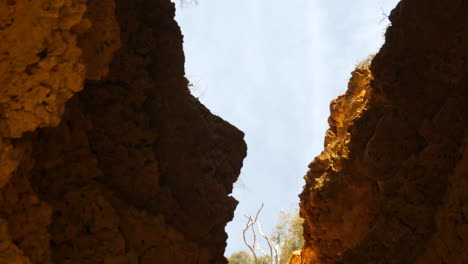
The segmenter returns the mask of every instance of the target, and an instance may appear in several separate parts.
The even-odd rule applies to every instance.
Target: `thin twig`
[[[257,262],[257,260],[254,248],[247,242],[246,237],[246,233],[251,226],[252,218],[249,216],[244,216],[248,218],[248,221],[246,226],[244,230],[243,231],[243,238],[244,242],[248,248],[249,248],[253,255],[255,262]]]
[[[388,16],[385,12],[383,8],[381,8],[381,10],[383,17],[380,21],[379,24],[381,23],[386,19],[388,19]]]

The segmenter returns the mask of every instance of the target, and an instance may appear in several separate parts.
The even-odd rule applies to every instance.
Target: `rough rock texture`
[[[79,0],[0,0],[0,152],[0,263],[16,264],[57,263],[135,264],[164,263],[226,263],[223,255],[226,237],[223,226],[232,218],[236,202],[229,194],[238,175],[246,152],[243,133],[210,112],[189,93],[184,75],[184,59],[181,33],[174,19],[174,5],[168,0],[147,1]]]
[[[301,264],[301,250],[297,250],[293,251],[288,262],[288,264]]]
[[[467,129],[468,115],[466,109],[468,99],[468,2],[463,0],[446,2],[434,0],[402,0],[390,15],[391,24],[386,33],[386,42],[373,61],[371,69],[359,68],[353,72],[347,92],[331,103],[330,129],[326,133],[325,150],[310,165],[301,199],[301,216],[305,218],[304,231],[305,243],[302,253],[303,263],[393,263],[397,264],[412,263],[424,264],[439,263],[461,264],[468,263],[468,139]]]

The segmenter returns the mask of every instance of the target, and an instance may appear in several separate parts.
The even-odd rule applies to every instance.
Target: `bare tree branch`
[[[281,259],[281,254],[280,256],[279,251],[280,245],[278,244],[276,244],[274,248],[276,259],[276,264],[279,264]]]
[[[273,253],[273,248],[272,243],[270,239],[267,235],[262,232],[260,221],[256,224],[258,225],[259,232],[264,239],[266,240],[270,250],[270,255],[273,261],[274,258],[275,260]]]
[[[245,229],[243,231],[243,238],[244,242],[249,249],[252,253],[256,264],[257,262],[257,257],[254,249],[247,241],[246,237],[246,233],[252,225],[253,224],[251,224],[253,220],[252,219],[250,216],[244,216],[249,219],[248,220]],[[255,232],[254,234],[254,244],[255,242]]]
[[[255,263],[258,263],[258,259],[255,250],[255,248],[257,244],[256,239],[256,234],[254,226],[258,219],[258,217],[264,205],[263,202],[261,206],[258,210],[254,219],[253,220],[251,216],[245,215],[245,216],[248,220],[245,228],[243,231],[243,238],[244,242],[251,252],[252,252]],[[246,236],[246,232],[250,229],[252,230],[253,238],[253,243],[251,246],[247,241]]]
[[[280,259],[279,259],[280,257],[278,253],[279,244],[278,246],[278,244],[274,245],[274,244],[269,236],[268,236],[262,231],[260,222],[259,220],[257,224],[258,226],[259,232],[261,235],[267,242],[270,250],[270,254],[272,261],[273,261],[277,264],[279,263]]]
[[[259,246],[261,245],[257,244],[257,250],[261,252],[264,256],[270,256]]]
[[[243,230],[243,238],[244,242],[249,249],[252,253],[254,261],[257,264],[259,260],[257,254],[256,250],[261,253],[265,256],[269,256],[271,263],[280,264],[279,244],[275,244],[273,240],[263,232],[260,221],[258,219],[260,213],[264,206],[263,202],[261,206],[258,210],[254,218],[248,215],[244,215],[247,219],[246,227]],[[257,242],[257,234],[255,228],[255,224],[257,224],[258,230],[260,234],[267,242],[269,248],[270,254],[267,254],[260,246]],[[253,236],[253,243],[251,244],[248,243],[246,235],[250,228]]]
[[[380,20],[379,24],[383,22],[385,19],[389,19],[389,17],[385,12],[383,8],[381,8],[382,16],[384,17]]]

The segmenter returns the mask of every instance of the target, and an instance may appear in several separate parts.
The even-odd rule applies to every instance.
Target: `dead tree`
[[[259,232],[264,239],[266,240],[270,250],[270,256],[273,263],[273,260],[275,264],[279,264],[280,262],[280,256],[278,253],[279,249],[279,245],[277,244],[275,245],[269,236],[262,232],[260,221],[258,221],[258,228]],[[265,256],[269,255],[265,252],[258,246],[258,250],[264,254]]]
[[[270,237],[269,237],[262,231],[260,223],[258,220],[258,217],[264,205],[263,202],[261,206],[258,210],[254,218],[246,214],[247,222],[246,226],[243,231],[243,238],[244,242],[249,249],[252,253],[253,257],[255,263],[258,264],[258,258],[256,250],[265,255],[266,256],[270,256],[272,263],[279,264],[279,254],[278,252],[279,246],[274,244]],[[270,254],[268,254],[263,250],[262,250],[257,242],[257,234],[255,228],[255,223],[257,223],[259,234],[266,240],[270,250]],[[249,244],[247,241],[246,234],[250,229],[253,236],[253,243]]]

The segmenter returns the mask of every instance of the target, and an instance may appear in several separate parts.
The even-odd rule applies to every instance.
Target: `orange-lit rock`
[[[288,263],[291,264],[301,264],[301,250],[297,250],[293,251]]]
[[[454,1],[449,4],[435,1],[402,0],[390,16],[391,24],[386,33],[386,42],[374,59],[371,68],[372,75],[365,69],[357,69],[353,73],[346,93],[331,103],[330,129],[326,132],[325,149],[310,165],[301,199],[301,216],[305,218],[304,229],[305,244],[302,252],[303,263],[399,263],[468,263],[467,209],[468,203],[467,116],[466,105],[468,101],[468,70],[466,60],[468,53],[468,21],[467,17],[468,7],[464,1]]]
[[[233,182],[237,179],[246,150],[242,132],[211,113],[190,94],[184,74],[184,59],[181,33],[174,19],[174,5],[168,0],[146,1],[17,0],[0,2],[0,157],[0,263],[16,264],[77,263],[115,264],[160,263],[226,263],[223,254],[227,237],[223,227],[232,217],[237,202],[230,195]]]
[[[20,138],[24,132],[33,131],[39,127],[54,126],[58,124],[66,102],[77,92],[83,88],[85,69],[80,60],[81,50],[77,45],[77,35],[70,29],[80,22],[86,9],[86,1],[74,1],[70,0],[10,1],[5,1],[0,2],[0,57],[0,102],[1,110],[0,135],[4,138]]]

